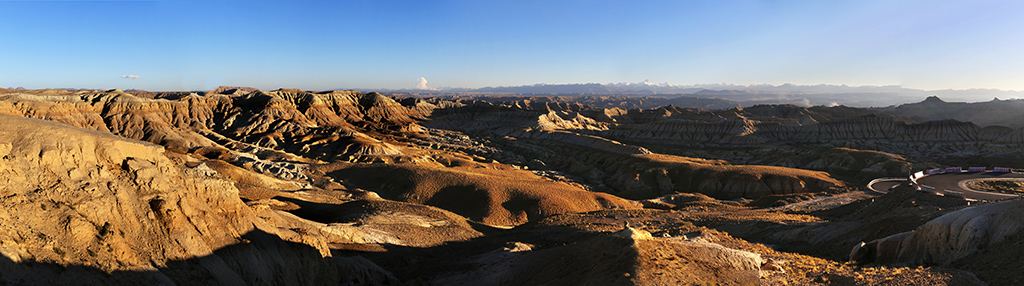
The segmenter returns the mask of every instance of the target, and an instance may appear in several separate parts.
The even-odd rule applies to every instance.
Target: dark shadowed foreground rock
[[[1018,234],[1024,229],[1024,199],[984,204],[950,213],[930,221],[912,231],[893,235],[856,246],[851,253],[851,260],[862,262],[947,265],[959,259],[969,256]]]
[[[472,270],[450,273],[431,279],[431,285],[451,285],[474,281],[480,285],[703,285],[712,284],[735,285],[758,285],[760,270],[763,260],[759,254],[729,248],[700,239],[661,238],[639,229],[628,228],[614,233],[605,233],[573,244],[534,251],[528,246],[519,243],[476,256],[468,258]]]

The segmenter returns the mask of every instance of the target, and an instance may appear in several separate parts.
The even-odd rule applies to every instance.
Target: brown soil
[[[287,200],[301,207],[290,211],[298,216],[323,223],[343,223],[364,226],[393,235],[405,244],[420,247],[427,247],[453,241],[465,241],[483,235],[472,228],[467,219],[458,215],[445,210],[423,205],[383,200],[362,200],[339,204],[326,204],[312,203],[299,200]]]
[[[754,122],[810,125],[851,115],[835,110],[766,105],[723,112],[667,107],[651,111],[601,110],[565,102],[501,106],[478,100],[449,98],[395,100],[377,93],[234,90],[225,88],[202,96],[180,93],[43,91],[2,94],[0,105],[0,119],[0,205],[0,282],[34,284],[129,284],[140,281],[239,284],[275,284],[536,285],[541,284],[692,285],[980,285],[975,275],[992,284],[1021,284],[1017,272],[1023,237],[1018,233],[948,266],[898,267],[872,264],[857,266],[844,262],[852,244],[912,230],[935,218],[965,207],[964,201],[900,189],[881,196],[849,191],[859,185],[835,178],[835,171],[859,179],[901,171],[910,156],[838,147],[820,147],[806,155],[798,145],[735,153],[728,144],[743,143],[772,130]],[[721,134],[705,139],[719,151],[754,163],[738,166],[726,160],[653,154],[640,145],[646,140],[674,146],[708,130]],[[448,112],[448,123],[477,126],[474,137],[452,130],[433,132],[420,126]],[[700,129],[727,119],[750,124],[742,135],[730,128]],[[623,137],[638,136],[633,147],[600,136],[615,127]],[[960,125],[950,122],[915,137],[931,138]],[[853,131],[876,121],[835,121]],[[639,128],[654,121],[676,131]],[[18,117],[41,117],[58,123]],[[846,110],[861,115],[874,111]]]
[[[651,232],[656,237],[668,235],[675,237],[683,236],[703,238],[730,248],[738,249],[760,254],[763,259],[779,263],[786,272],[768,271],[760,282],[766,285],[983,285],[972,275],[964,271],[939,267],[893,267],[879,266],[859,267],[843,262],[828,260],[800,254],[777,251],[762,244],[752,243],[732,236],[727,233],[694,225],[689,222],[712,214],[696,214],[692,211],[640,211],[610,210],[581,214],[570,214],[551,217],[540,222],[538,226],[557,226],[597,232],[618,230],[626,222]],[[676,273],[666,270],[684,266],[688,260],[682,259],[674,263],[670,255],[665,255],[667,249],[641,250],[647,257],[651,257],[650,261],[641,263],[653,267],[639,267],[644,273],[637,276],[691,275],[691,280],[678,280],[700,285],[698,276],[705,272],[693,270],[689,272]],[[785,214],[765,214],[766,217],[776,217],[780,221],[784,221]],[[719,270],[710,272],[725,276],[729,273]],[[671,282],[662,285],[673,285]],[[717,281],[733,281],[727,279]],[[730,283],[734,285],[744,283]]]
[[[1024,260],[1021,259],[1024,249],[1024,233],[1018,233],[1018,234],[1008,237],[1002,242],[992,245],[986,247],[977,253],[957,261],[952,265],[954,266],[974,273],[981,279],[987,282],[991,285],[1021,285],[1024,281],[1024,277],[1015,269],[1024,269]]]
[[[990,181],[975,181],[967,184],[968,187],[974,190],[1012,194],[1018,194],[1016,195],[1024,194],[1024,181],[1015,181],[995,180]]]
[[[526,171],[511,170],[501,165],[472,163],[468,165],[445,168],[430,167],[407,164],[346,164],[342,163],[314,167],[316,172],[321,172],[355,186],[376,192],[383,198],[440,207],[486,224],[504,226],[517,225],[555,214],[590,211],[608,208],[638,208],[637,203],[606,194],[586,191],[565,183],[548,181]]]
[[[239,194],[242,199],[252,200],[267,199],[282,195],[285,193],[300,189],[300,187],[294,184],[271,177],[253,172],[233,165],[217,159],[204,161],[207,166],[235,182],[235,186],[239,189]]]

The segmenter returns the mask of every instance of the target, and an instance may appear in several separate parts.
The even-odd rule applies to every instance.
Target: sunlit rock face
[[[3,281],[10,283],[137,283],[147,281],[154,284],[195,283],[243,284],[280,282],[343,283],[355,277],[364,281],[387,281],[389,274],[367,260],[332,259],[322,240],[271,225],[240,200],[231,182],[217,178],[215,172],[201,165],[190,168],[164,155],[164,147],[52,122],[0,114],[0,173],[4,177],[0,213],[0,251],[5,259],[0,264],[4,271]]]
[[[865,270],[818,258],[849,251],[850,245],[916,229],[911,233],[863,244],[900,257],[900,249],[916,249],[908,259],[949,257],[986,248],[970,246],[1006,242],[990,239],[992,212],[977,212],[940,222],[923,224],[965,204],[962,200],[919,193],[877,197],[857,190],[863,181],[939,164],[915,161],[936,154],[990,154],[1016,152],[1021,130],[955,121],[918,121],[871,109],[769,105],[711,110],[674,100],[681,106],[654,104],[651,98],[586,96],[570,97],[438,96],[287,89],[221,88],[206,92],[0,90],[0,126],[0,176],[0,281],[15,284],[339,284],[345,285],[500,284],[618,283],[628,285],[671,284],[805,284],[844,280],[929,278],[938,285],[970,276],[928,269],[909,275],[901,270]],[[945,240],[963,221],[967,239]],[[771,248],[742,239],[773,241],[779,248]]]
[[[352,156],[395,155],[401,152],[393,146],[353,130],[353,124],[371,124],[404,132],[422,132],[411,118],[416,112],[402,106],[393,100],[375,93],[365,94],[352,91],[337,91],[317,93],[285,89],[270,92],[258,91],[244,92],[236,89],[203,95],[191,94],[169,100],[137,97],[119,90],[100,92],[71,92],[61,91],[6,94],[0,101],[0,113],[50,120],[88,129],[110,132],[123,137],[151,142],[178,150],[188,150],[215,145],[205,132],[215,132],[229,139],[274,149],[280,149],[307,154],[328,160]]]

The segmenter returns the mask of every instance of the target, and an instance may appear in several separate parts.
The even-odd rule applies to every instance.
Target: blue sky
[[[0,86],[34,88],[61,87],[166,90],[201,90],[223,85],[251,86],[266,89],[289,87],[317,90],[340,88],[413,88],[423,76],[430,86],[473,87],[523,85],[541,83],[637,82],[647,80],[676,84],[729,83],[892,85],[924,89],[994,88],[1024,91],[1024,4],[1014,1],[499,1],[20,1],[0,0]],[[138,79],[121,77],[136,74]]]

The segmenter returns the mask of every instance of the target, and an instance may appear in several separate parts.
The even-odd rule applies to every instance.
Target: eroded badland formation
[[[13,284],[125,284],[502,285],[1018,285],[1023,283],[1024,201],[969,202],[961,198],[917,191],[905,182],[883,195],[864,188],[875,177],[906,177],[908,172],[948,166],[1024,167],[1024,132],[1011,101],[969,114],[936,98],[889,109],[771,105],[712,110],[669,105],[647,108],[642,97],[408,97],[346,91],[316,92],[288,89],[270,91],[224,88],[204,93],[40,90],[0,90],[0,281]]]

